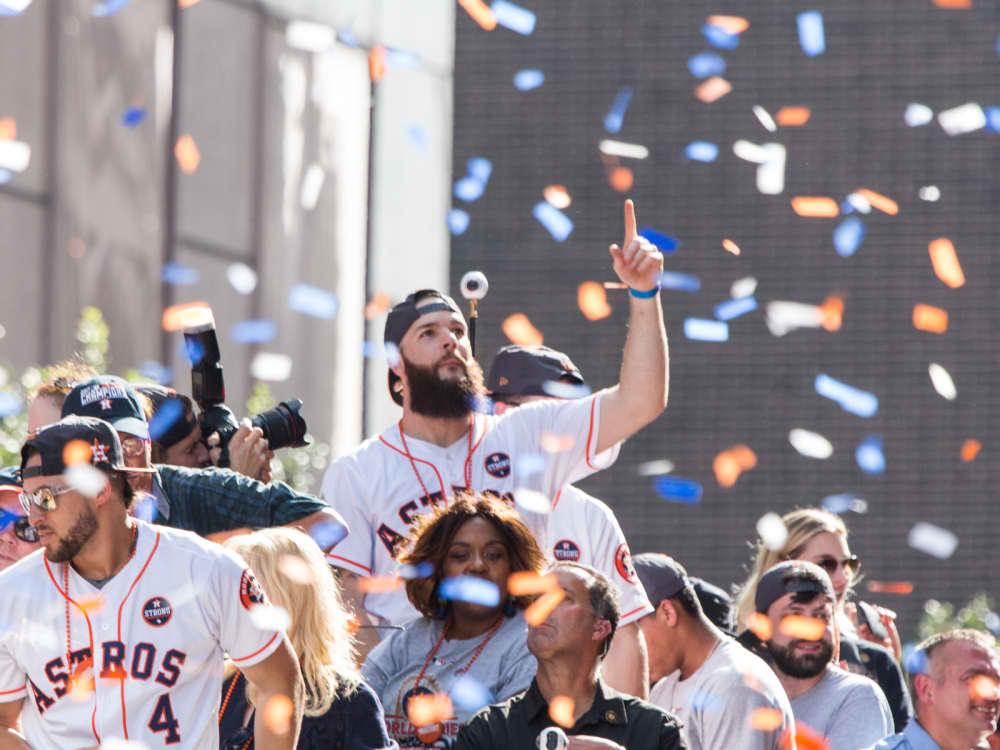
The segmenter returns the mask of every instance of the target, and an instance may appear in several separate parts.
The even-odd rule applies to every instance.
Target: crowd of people
[[[784,515],[785,540],[759,540],[749,577],[734,595],[689,574],[681,562],[661,552],[632,555],[612,508],[572,484],[615,463],[622,442],[660,415],[667,403],[669,355],[657,284],[663,267],[661,254],[637,233],[633,206],[625,203],[625,241],[610,248],[612,265],[630,295],[629,323],[617,385],[592,393],[568,355],[543,347],[504,347],[485,375],[470,351],[467,323],[453,299],[435,290],[418,290],[389,310],[384,341],[399,356],[390,363],[387,387],[403,413],[398,423],[330,463],[318,498],[271,479],[269,448],[261,430],[244,422],[228,443],[228,468],[213,467],[213,435],[204,435],[191,399],[161,386],[137,386],[70,362],[55,366],[31,399],[21,462],[0,475],[0,748],[110,748],[116,738],[149,748],[503,748],[773,750],[784,748],[960,750],[999,746],[1000,662],[992,635],[970,629],[940,633],[919,644],[905,662],[893,614],[850,599],[860,570],[841,517],[808,507]]]

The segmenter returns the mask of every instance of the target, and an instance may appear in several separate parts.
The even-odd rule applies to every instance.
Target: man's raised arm
[[[628,288],[630,310],[629,323],[618,384],[605,393],[601,400],[600,426],[597,442],[597,453],[602,452],[630,436],[658,417],[666,406],[668,391],[668,354],[666,334],[659,294],[660,277],[663,271],[663,257],[657,248],[637,233],[634,203],[627,199],[624,206],[625,232],[622,246],[612,245],[609,250],[616,274]]]

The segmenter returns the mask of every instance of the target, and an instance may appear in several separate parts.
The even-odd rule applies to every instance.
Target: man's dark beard
[[[66,536],[58,542],[58,546],[50,552],[46,549],[46,556],[49,561],[57,563],[67,562],[73,559],[96,532],[98,525],[96,516],[91,509],[85,508]]]
[[[424,367],[415,364],[403,358],[409,391],[409,406],[412,411],[425,416],[437,418],[451,418],[464,417],[472,412],[474,398],[485,394],[483,373],[478,363],[473,360],[468,363],[465,374],[457,379],[443,379],[437,374],[438,366]]]
[[[816,653],[796,655],[793,650],[802,643],[811,643],[811,641],[792,640],[787,646],[781,646],[770,641],[765,644],[777,667],[783,673],[794,678],[804,679],[817,676],[823,671],[832,659],[833,651],[832,643],[824,640],[818,642],[820,646],[820,651]]]

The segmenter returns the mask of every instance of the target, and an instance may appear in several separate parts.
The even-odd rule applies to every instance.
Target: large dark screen
[[[612,315],[591,323],[579,311],[576,293],[581,282],[613,280],[606,246],[621,239],[623,196],[635,198],[640,223],[680,242],[666,257],[666,269],[698,278],[699,291],[663,291],[671,353],[670,405],[662,417],[628,442],[616,466],[582,484],[615,508],[634,552],[660,550],[675,555],[694,573],[725,586],[743,577],[757,518],[843,494],[866,500],[868,512],[844,514],[869,580],[914,582],[910,596],[862,594],[901,611],[903,634],[912,635],[921,604],[930,597],[961,602],[979,590],[995,591],[997,411],[997,153],[1000,137],[990,126],[996,116],[999,16],[986,2],[969,9],[944,9],[927,0],[697,2],[521,2],[537,19],[528,36],[501,26],[488,33],[460,10],[456,38],[454,172],[460,181],[471,157],[486,157],[493,168],[481,199],[455,202],[471,219],[452,244],[453,289],[464,271],[478,267],[491,279],[491,293],[481,308],[479,358],[486,368],[495,349],[506,342],[500,324],[510,313],[525,313],[549,344],[570,354],[595,388],[616,382],[628,303],[622,291],[608,291]],[[686,318],[712,319],[737,279],[755,278],[758,309],[728,321],[728,341],[711,343],[685,337]],[[740,142],[782,145],[788,154],[781,194],[763,194],[756,185],[758,165],[733,153]],[[825,306],[827,327],[804,327],[777,337],[768,326],[768,304],[779,300]],[[563,211],[575,225],[568,239],[558,243],[532,214],[547,185],[564,185],[573,202]],[[665,499],[639,465],[668,458],[676,475],[702,484],[701,502],[688,504]],[[692,57],[706,51],[720,57],[733,90],[709,104],[694,95],[704,80],[688,70]],[[877,413],[861,417],[816,392],[821,373],[878,397]],[[945,560],[910,547],[908,535],[919,521],[947,529],[959,538],[955,552]],[[721,487],[712,468],[716,455],[736,445],[750,446],[758,462],[730,487]],[[734,49],[718,49],[702,32],[708,16],[721,12],[749,20]],[[952,242],[965,282],[952,288],[936,276],[928,245],[940,237]],[[822,14],[825,52],[809,56],[800,42],[797,17],[806,10]],[[803,456],[788,441],[793,428],[822,434],[834,448],[828,459]],[[795,196],[829,197],[836,217],[800,217],[791,204]],[[782,108],[808,108],[808,122],[767,129],[753,108],[777,117]],[[646,159],[603,156],[598,146],[605,138],[647,147]],[[970,132],[949,134],[938,119],[940,112],[968,104]],[[624,87],[632,91],[619,133],[608,132],[604,119]],[[928,372],[933,362],[949,373],[958,395],[952,400],[938,394]],[[543,85],[519,91],[512,79],[522,68],[543,71]],[[685,150],[698,140],[718,146],[715,161],[691,160]],[[916,304],[947,311],[947,329],[934,311],[921,331],[913,324]],[[611,187],[615,166],[631,169],[634,183],[626,194]],[[781,122],[801,121],[805,113],[785,110]],[[870,210],[855,194],[873,190]],[[877,471],[879,438],[883,447],[885,472]],[[722,248],[726,238],[740,247],[738,256]],[[837,298],[843,301],[842,324],[836,328]]]

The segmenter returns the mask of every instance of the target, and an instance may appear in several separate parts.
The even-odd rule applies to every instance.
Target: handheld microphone
[[[475,356],[476,326],[478,315],[478,302],[486,297],[489,287],[487,277],[480,271],[469,271],[463,275],[460,284],[461,295],[469,302],[469,330],[470,342],[473,356]]]
[[[568,746],[568,738],[564,731],[557,727],[548,727],[539,734],[536,740],[536,748],[539,750],[565,750]]]

